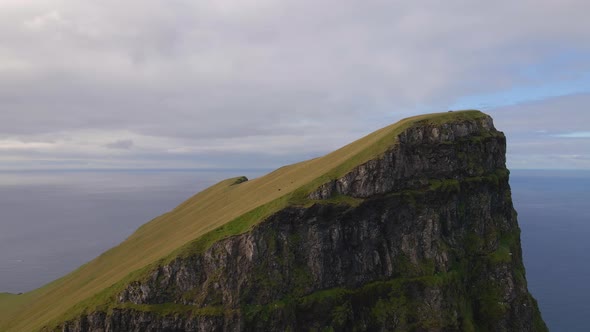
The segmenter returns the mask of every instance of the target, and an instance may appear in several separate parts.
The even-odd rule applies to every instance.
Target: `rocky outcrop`
[[[442,124],[427,124],[410,128],[401,133],[398,138],[400,144],[392,146],[382,157],[371,160],[355,168],[344,176],[326,183],[310,194],[311,199],[326,199],[339,194],[355,197],[366,198],[374,195],[403,190],[420,188],[427,184],[429,179],[459,179],[481,175],[505,168],[505,136],[495,129],[492,120],[488,115],[482,118]]]
[[[505,161],[505,137],[495,130],[490,117],[477,120],[412,127],[399,135],[399,143],[381,157],[358,166],[342,177],[324,184],[308,196],[318,201],[308,207],[292,206],[275,213],[246,233],[218,241],[203,252],[177,258],[153,269],[147,278],[129,283],[117,296],[117,305],[109,312],[96,311],[63,324],[62,331],[290,331],[324,330],[345,331],[545,331],[535,300],[528,293],[522,260],[518,225],[512,204]],[[344,195],[363,199],[354,205],[322,200]]]
[[[204,316],[182,315],[177,314],[164,316],[155,312],[142,311],[126,309],[114,309],[111,313],[97,312],[85,315],[74,321],[70,322],[63,326],[62,331],[119,331],[123,332],[162,331],[172,332],[191,331],[209,331],[232,330],[237,322],[230,317],[226,318],[222,316]]]

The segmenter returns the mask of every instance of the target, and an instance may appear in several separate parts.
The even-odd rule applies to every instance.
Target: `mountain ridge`
[[[485,129],[485,135],[504,137],[491,126],[491,118],[477,110],[463,112],[440,113],[406,119],[377,131],[326,156],[283,167],[263,177],[248,181],[241,177],[225,180],[197,194],[171,211],[142,226],[120,245],[108,251],[69,275],[35,291],[22,295],[23,305],[34,305],[7,319],[0,316],[0,322],[9,330],[21,331],[36,330],[44,326],[57,326],[66,321],[94,312],[112,312],[113,308],[130,298],[121,298],[122,292],[128,291],[130,283],[147,281],[154,270],[178,260],[201,254],[222,240],[252,231],[252,227],[291,205],[309,208],[320,203],[358,206],[365,199],[341,190],[344,182],[337,182],[355,169],[382,157],[405,140],[420,139],[420,134],[412,128],[443,128],[436,136],[447,142],[450,137],[443,139],[445,127],[450,124],[475,124],[475,130]],[[458,183],[445,181],[434,183],[419,181],[403,190],[415,190],[427,188],[454,188]],[[143,256],[135,262],[123,258],[122,252],[141,252]],[[480,178],[484,175],[499,178],[508,175],[474,171],[470,178]],[[172,309],[157,309],[170,313],[191,309],[172,305]],[[455,128],[449,132],[467,137],[471,133]],[[173,243],[161,246],[167,239],[174,239]],[[21,322],[24,316],[31,318],[25,323]],[[325,189],[328,184],[333,190]],[[506,160],[500,159],[502,165]]]

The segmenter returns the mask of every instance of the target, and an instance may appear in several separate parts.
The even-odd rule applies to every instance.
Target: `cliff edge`
[[[478,111],[465,111],[414,117],[383,129],[324,157],[280,169],[260,179],[249,181],[244,178],[231,179],[196,196],[171,212],[174,216],[187,215],[209,202],[223,201],[219,207],[231,209],[234,203],[248,211],[214,227],[84,299],[42,324],[45,331],[419,331],[546,331],[535,300],[528,292],[522,258],[517,215],[513,207],[505,159],[506,141],[503,133],[496,130],[490,117]],[[232,200],[240,191],[259,196],[272,191],[273,197],[254,207],[240,205]],[[158,224],[157,220],[137,230],[142,235]],[[173,218],[168,220],[168,227],[175,227]]]

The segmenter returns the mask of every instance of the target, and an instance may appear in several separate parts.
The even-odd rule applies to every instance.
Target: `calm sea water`
[[[529,289],[538,301],[543,316],[551,331],[590,331],[590,322],[588,318],[590,311],[590,240],[590,172],[562,171],[513,171],[511,177],[514,204],[519,214],[524,261],[526,266]]]
[[[222,179],[240,175],[251,177],[262,175],[263,171],[221,172],[187,171],[181,172],[159,171],[135,172],[0,172],[0,292],[23,292],[36,288],[69,272],[125,239],[140,225],[171,209],[193,194]],[[529,288],[538,301],[544,318],[552,331],[588,331],[590,327],[586,317],[590,312],[590,181],[590,172],[556,171],[512,171],[511,182],[514,201],[522,231],[523,250]]]

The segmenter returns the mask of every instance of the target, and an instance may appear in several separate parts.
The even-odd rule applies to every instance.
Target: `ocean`
[[[538,302],[542,315],[550,330],[562,332],[579,331],[590,331],[588,316],[590,312],[590,241],[590,171],[530,171],[518,170],[511,173],[511,182],[514,204],[517,211],[520,226],[524,261],[529,289]]]
[[[251,178],[265,174],[263,170],[227,171],[161,171],[56,171],[0,172],[0,292],[26,292],[62,276],[121,242],[142,224],[171,209],[197,192],[225,178],[244,175]],[[515,207],[519,214],[524,259],[530,291],[538,301],[543,317],[552,331],[588,331],[586,316],[590,310],[590,248],[590,171],[534,171],[516,170],[510,175]]]

